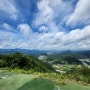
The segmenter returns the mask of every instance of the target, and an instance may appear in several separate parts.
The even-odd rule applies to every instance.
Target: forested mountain
[[[40,50],[33,50],[25,49],[21,49],[15,48],[17,49],[0,49],[0,54],[13,54],[17,52],[24,53],[22,54],[26,54],[30,55],[28,54],[37,55],[49,55],[47,54],[56,55],[61,55],[59,56],[64,55],[68,55],[78,58],[85,58],[89,57],[90,59],[90,50],[74,51],[69,51],[71,50],[63,51],[54,51]]]

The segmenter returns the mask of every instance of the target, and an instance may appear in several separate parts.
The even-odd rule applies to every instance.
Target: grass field
[[[2,70],[0,70],[0,90],[86,90],[90,90],[90,86],[86,86],[78,83],[74,81],[70,81],[70,80],[66,82],[66,85],[62,86],[56,87],[54,83],[51,81],[46,79],[40,78],[34,75],[24,74],[13,74],[9,72]],[[60,87],[60,89],[58,88]]]
[[[69,81],[65,83],[67,84],[65,85],[60,87],[61,89],[62,90],[90,90],[90,86],[86,86],[78,83],[74,81]]]
[[[34,76],[30,75],[21,74],[15,75],[4,71],[0,71],[0,90],[54,90],[55,88],[55,86],[53,82],[52,81],[40,78],[35,78]]]

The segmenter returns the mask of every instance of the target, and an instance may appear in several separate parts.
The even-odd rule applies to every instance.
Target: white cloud
[[[79,0],[76,6],[76,8],[73,13],[71,15],[68,20],[68,18],[67,25],[70,25],[73,26],[79,24],[79,23],[84,23],[84,24],[87,24],[87,22],[89,22],[88,24],[90,24],[90,22],[89,22],[90,21],[90,11],[89,10],[90,10],[90,0]],[[89,20],[89,21],[88,21]]]
[[[69,32],[70,33],[59,32],[52,34],[54,33],[46,33],[39,35],[38,39],[39,38],[38,44],[39,43],[37,46],[38,49],[41,49],[41,47],[44,47],[42,49],[48,50],[53,50],[51,49],[56,50],[68,50],[68,49],[72,50],[76,50],[77,48],[77,50],[82,49],[90,49],[90,26],[86,26],[85,28],[81,29],[76,29]]]
[[[36,16],[36,21],[35,19],[34,24],[38,25],[46,23],[50,20],[51,20],[53,16],[53,12],[51,7],[49,5],[50,1],[49,3],[49,0],[40,0],[42,1],[38,2],[37,6],[38,6],[39,11]]]
[[[39,0],[37,4],[38,10],[38,12],[35,16],[35,18],[33,22],[34,25],[46,25],[47,26],[49,31],[51,32],[55,32],[54,33],[59,31],[60,29],[59,30],[60,24],[61,26],[63,22],[67,22],[66,21],[69,16],[68,14],[72,11],[72,6],[73,8],[72,4],[73,0],[72,0],[68,2],[66,2],[62,0],[40,0],[40,2]],[[57,26],[57,21],[59,23]],[[68,6],[68,10],[67,8]]]
[[[1,26],[5,29],[4,31],[6,32],[0,32],[0,45],[1,49],[3,45],[3,49],[4,47],[11,48],[21,48],[34,49],[51,50],[61,50],[72,49],[70,50],[77,49],[90,49],[90,25],[87,26],[82,29],[76,28],[78,29],[71,30],[67,33],[64,31],[69,27],[64,27],[64,25],[66,22],[66,20],[68,25],[74,25],[78,23],[79,21],[80,23],[83,22],[89,24],[90,22],[89,20],[87,20],[90,14],[89,9],[88,11],[89,6],[89,2],[88,4],[86,3],[90,1],[88,0],[79,0],[76,6],[75,10],[73,14],[72,13],[69,19],[69,16],[70,14],[73,10],[74,9],[72,5],[72,1],[75,1],[73,0],[68,1],[62,0],[39,0],[37,5],[38,9],[38,13],[35,16],[35,18],[33,22],[34,25],[32,26],[36,25],[36,26],[32,32],[33,27],[32,30],[30,26],[30,25],[26,23],[20,24],[17,26],[16,30],[18,33],[9,32],[8,30],[13,28],[9,25],[10,24],[5,23]],[[17,14],[16,16],[17,11],[14,4],[12,0],[8,1],[10,0],[2,0],[2,6],[0,2],[0,10],[1,10],[6,13],[10,15],[11,18],[15,16],[16,18]],[[4,6],[4,3],[6,3],[6,6],[5,8]],[[9,7],[7,8],[6,8],[7,6]],[[10,11],[12,12],[7,12]],[[40,32],[37,32],[38,31]]]
[[[89,43],[90,37],[90,26],[88,26],[86,27],[85,28],[80,30],[81,29],[76,29],[71,31],[67,34],[63,33],[64,32],[59,32],[55,37],[54,42],[53,40],[53,44],[59,44],[57,45],[62,44],[64,47],[65,45],[65,49],[67,46],[69,50],[70,48],[73,49],[78,49],[79,47],[79,49],[83,47],[81,46],[86,46],[87,50],[89,48],[90,50],[90,41]]]
[[[37,46],[39,50],[40,49],[42,48],[40,47],[44,47],[41,49],[50,49],[59,50],[63,49],[61,50],[68,49],[90,49],[90,45],[89,41],[90,37],[90,27],[89,25],[85,27],[82,29],[76,28],[78,29],[70,30],[69,34],[65,32],[65,27],[63,27],[63,24],[67,23],[67,25],[74,25],[78,23],[84,23],[84,21],[89,24],[89,22],[88,18],[90,18],[90,14],[89,10],[88,10],[90,6],[89,2],[90,0],[79,0],[76,6],[76,8],[74,8],[73,4],[72,4],[74,0],[67,1],[61,0],[40,0],[37,5],[38,7],[39,12],[36,15],[36,19],[35,17],[34,24],[37,25],[44,25],[44,24],[46,25],[48,29],[48,33],[45,33],[39,34],[37,40],[38,38],[39,45]],[[72,15],[71,12],[74,11],[74,12]],[[59,24],[56,23],[58,22]],[[70,15],[71,13],[71,17]]]
[[[81,29],[77,29],[72,31],[68,34],[67,34],[65,38],[69,38],[67,39],[69,43],[71,40],[71,42],[80,41],[81,39],[81,41],[86,39],[89,38],[90,38],[90,26],[89,26],[85,27],[86,28],[79,30]]]
[[[35,18],[34,23],[36,25],[41,25],[46,24],[48,29],[48,32],[54,32],[58,31],[58,28],[56,27],[58,27],[53,20],[56,14],[53,9],[52,7],[55,7],[57,3],[55,5],[55,1],[53,0],[54,1],[48,0],[40,0],[42,1],[38,2],[38,4],[37,4],[39,12],[37,13]],[[53,5],[52,6],[50,5],[51,3],[51,1]],[[47,28],[43,27],[44,30],[47,30],[45,29]],[[41,27],[41,29],[42,29],[42,28]]]
[[[17,28],[21,31],[20,32],[26,36],[28,36],[32,31],[31,27],[27,24],[20,24],[20,26],[19,24]]]
[[[9,24],[5,23],[3,23],[2,27],[7,30],[11,30],[12,28]]]
[[[59,31],[61,32],[51,33],[42,33],[36,34],[38,33],[31,33],[30,36],[29,34],[30,38],[28,37],[28,39],[23,39],[25,38],[20,37],[20,35],[9,32],[4,32],[0,31],[0,37],[3,37],[1,38],[0,39],[0,47],[4,46],[3,47],[4,49],[7,45],[7,48],[17,48],[15,47],[20,48],[32,49],[47,50],[69,50],[67,49],[72,50],[77,50],[88,49],[86,50],[90,49],[90,25],[82,29],[77,29],[73,30],[68,33],[66,33]],[[25,34],[27,33],[25,32],[24,32]]]
[[[8,14],[8,16],[9,14],[12,19],[16,19],[17,17],[17,12],[18,12],[16,8],[15,9],[15,5],[13,1],[14,0],[0,0],[0,11],[2,11]]]
[[[45,50],[69,50],[67,49],[73,50],[88,49],[86,50],[90,49],[90,26],[88,26],[82,29],[77,29],[73,30],[68,33],[63,32],[59,31],[61,32],[51,33],[52,32],[45,33],[41,33],[36,35],[35,32],[33,35],[35,39],[31,38],[29,42],[28,40],[27,46],[31,48],[29,49],[38,49],[42,50],[40,49]]]
[[[52,34],[50,33],[43,33],[45,34],[40,34],[39,36],[39,40],[45,41],[46,39],[50,39],[48,38],[52,36]]]
[[[38,29],[41,31],[42,31],[46,32],[48,29],[46,26],[42,26]]]
[[[0,47],[5,48],[15,48],[17,46],[18,42],[19,38],[20,40],[20,35],[19,37],[18,33],[15,33],[1,30],[0,33]],[[16,44],[16,42],[17,42],[17,43]]]

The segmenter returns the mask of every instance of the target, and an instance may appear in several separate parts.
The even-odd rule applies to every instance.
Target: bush
[[[71,69],[67,74],[69,77],[69,78],[76,79],[76,81],[82,81],[86,83],[90,84],[90,68],[83,66],[81,67],[79,67]]]

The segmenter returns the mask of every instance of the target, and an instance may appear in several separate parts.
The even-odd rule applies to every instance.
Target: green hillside
[[[81,58],[87,58],[85,56],[77,54],[51,54],[53,55],[49,55],[48,54],[47,59],[51,60],[55,63],[66,64],[66,63],[71,64],[81,64],[83,63],[78,60],[79,58],[83,59]]]
[[[81,84],[74,81],[67,81],[66,85],[60,87],[62,88],[59,90],[90,90],[90,86],[86,86]]]
[[[30,70],[42,72],[51,72],[55,71],[50,65],[37,59],[36,57],[27,55],[24,55],[20,53],[14,53],[16,54],[6,55],[0,55],[0,67],[4,67],[13,68],[11,69],[17,68],[21,69]]]

